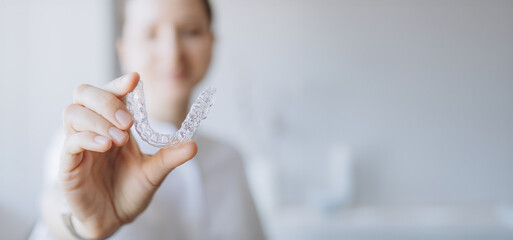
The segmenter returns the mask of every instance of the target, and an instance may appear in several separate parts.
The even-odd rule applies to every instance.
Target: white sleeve
[[[43,178],[42,193],[46,188],[51,187],[57,183],[58,174],[59,166],[60,154],[65,137],[63,129],[60,129],[54,136],[47,150],[45,157],[45,162]],[[41,219],[38,219],[28,239],[29,240],[55,240],[51,235],[49,230]]]

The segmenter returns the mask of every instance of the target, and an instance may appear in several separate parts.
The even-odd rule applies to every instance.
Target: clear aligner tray
[[[153,146],[160,148],[171,148],[191,139],[194,133],[200,124],[207,116],[211,106],[213,105],[213,97],[216,89],[212,87],[205,89],[194,102],[186,118],[183,122],[179,130],[173,134],[164,134],[157,132],[150,126],[147,114],[142,81],[139,82],[135,89],[126,96],[127,107],[133,116],[134,120],[134,124],[136,131],[144,141]]]

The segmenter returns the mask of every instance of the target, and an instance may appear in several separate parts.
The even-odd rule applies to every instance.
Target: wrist
[[[70,212],[62,214],[64,223],[68,231],[75,239],[82,240],[101,240],[106,239],[115,233],[116,230],[111,229],[107,229],[104,225],[99,224],[95,227],[88,226],[83,223],[78,219]]]

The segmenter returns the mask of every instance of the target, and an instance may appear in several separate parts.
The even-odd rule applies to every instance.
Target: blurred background
[[[213,65],[204,84],[216,86],[219,90],[213,111],[200,129],[236,145],[243,153],[250,182],[269,239],[513,239],[513,1],[507,0],[380,0],[213,0],[217,45]],[[114,48],[115,25],[113,1],[95,0],[0,0],[0,239],[25,239],[38,216],[38,203],[46,148],[61,124],[61,111],[71,102],[73,89],[81,83],[101,84],[119,75]]]

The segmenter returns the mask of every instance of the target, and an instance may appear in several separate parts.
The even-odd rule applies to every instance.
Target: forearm
[[[64,204],[64,197],[58,186],[51,187],[44,192],[41,203],[41,213],[43,221],[48,228],[53,237],[58,240],[73,239],[73,240],[78,239],[70,231],[63,218],[63,214],[67,211]],[[101,239],[109,236],[119,228],[113,228],[105,229],[101,223],[96,224],[99,227],[91,228],[87,228],[76,218],[72,215],[71,221],[76,232],[81,237],[89,239]]]
[[[76,239],[69,231],[65,225],[61,215],[64,213],[63,196],[57,186],[53,186],[47,188],[43,194],[41,201],[41,215],[44,223],[54,238],[60,240],[72,239]]]

